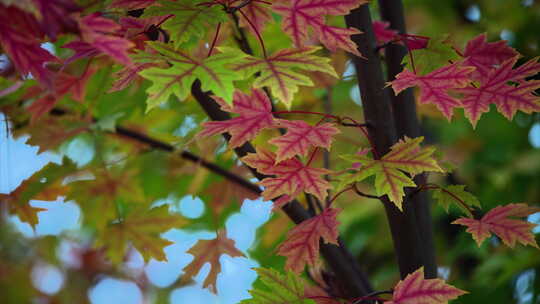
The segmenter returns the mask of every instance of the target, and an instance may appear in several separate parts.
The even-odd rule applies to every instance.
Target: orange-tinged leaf
[[[298,86],[312,86],[313,83],[309,77],[296,71],[298,70],[323,72],[338,78],[333,67],[329,64],[330,58],[320,57],[312,54],[321,48],[317,47],[304,47],[295,49],[285,49],[278,52],[265,58],[260,58],[249,56],[234,64],[234,70],[242,73],[247,77],[257,73],[261,73],[255,80],[253,84],[255,88],[269,87],[273,95],[288,107],[290,107],[294,95],[298,90]]]
[[[469,119],[474,127],[482,114],[489,111],[489,106],[494,103],[497,107],[497,109],[510,121],[518,110],[528,113],[536,112],[540,112],[540,98],[533,92],[540,87],[540,80],[524,80],[528,77],[537,74],[540,70],[540,63],[537,62],[538,58],[531,59],[518,67],[513,68],[518,58],[517,56],[503,62],[497,69],[492,69],[482,81],[479,87],[470,86],[457,90],[464,95],[461,102],[465,110],[465,114]]]
[[[397,75],[395,80],[390,83],[396,95],[409,87],[418,86],[420,90],[419,102],[424,104],[429,103],[434,103],[449,121],[452,117],[454,108],[461,106],[461,102],[456,98],[449,95],[449,91],[456,89],[465,87],[470,81],[470,74],[474,71],[474,67],[468,66],[464,66],[456,62],[455,64],[447,65],[433,71],[425,75],[418,75],[406,69]]]
[[[394,289],[392,301],[383,302],[386,304],[415,304],[419,303],[426,304],[444,304],[462,295],[467,293],[467,292],[445,283],[445,281],[441,279],[424,279],[424,269],[421,267],[413,273],[408,275],[405,279],[400,281]]]
[[[529,245],[538,248],[534,235],[530,230],[537,225],[526,221],[508,218],[511,217],[525,217],[536,212],[540,212],[540,208],[535,207],[531,207],[525,204],[520,203],[518,204],[511,204],[496,207],[488,212],[479,220],[468,218],[460,218],[451,223],[454,224],[460,224],[468,227],[466,231],[472,234],[473,238],[477,243],[479,247],[485,239],[489,237],[493,233],[500,237],[504,244],[512,248],[518,242],[524,245]]]
[[[278,254],[287,257],[286,269],[291,270],[297,273],[302,272],[306,264],[314,266],[319,258],[319,242],[321,238],[327,243],[337,244],[338,232],[338,223],[335,216],[342,210],[335,208],[326,208],[323,212],[312,218],[302,222],[287,233],[287,238],[278,248]]]
[[[277,146],[278,148],[276,155],[276,162],[280,162],[285,159],[291,158],[297,155],[307,156],[311,147],[323,147],[329,150],[333,139],[332,137],[341,132],[332,123],[328,123],[312,126],[303,121],[299,120],[290,121],[288,120],[279,120],[278,123],[281,127],[287,128],[287,133],[268,142]]]
[[[285,200],[279,199],[279,205],[282,205],[289,201],[302,192],[306,192],[314,195],[322,201],[327,197],[327,190],[331,188],[330,184],[321,176],[329,173],[329,170],[305,166],[302,162],[297,159],[293,158],[282,161],[275,165],[276,161],[276,157],[274,153],[258,148],[256,153],[250,153],[241,159],[245,163],[249,166],[257,169],[258,172],[277,176],[263,179],[259,184],[265,187],[262,195],[265,200],[271,200],[283,195],[287,198]]]
[[[113,223],[102,230],[102,234],[97,242],[97,246],[105,246],[108,255],[114,263],[120,263],[123,261],[130,243],[141,253],[145,261],[153,258],[159,261],[167,261],[163,248],[174,243],[161,238],[160,234],[174,228],[180,228],[186,224],[187,220],[176,214],[168,212],[169,205],[163,205],[149,210],[137,209],[133,211],[121,220]]]
[[[411,138],[406,137],[392,146],[390,151],[380,159],[373,159],[365,154],[357,155],[344,155],[343,158],[350,161],[360,163],[360,167],[353,173],[348,174],[341,178],[342,182],[338,188],[342,188],[346,184],[361,181],[370,176],[375,175],[375,188],[379,196],[384,195],[388,195],[389,200],[393,202],[401,211],[404,193],[404,187],[412,187],[416,186],[411,177],[403,172],[413,175],[428,171],[435,172],[444,172],[432,155],[436,150],[432,147],[427,147],[421,148],[419,144],[423,141],[423,137]]]
[[[227,238],[225,230],[219,230],[217,234],[216,238],[211,240],[200,240],[191,248],[187,252],[194,256],[194,260],[183,269],[184,273],[181,279],[182,282],[188,282],[191,278],[197,274],[206,263],[210,263],[211,270],[203,283],[203,287],[209,287],[212,292],[216,293],[216,286],[217,276],[221,270],[221,265],[219,259],[221,255],[226,254],[232,257],[244,257],[243,253],[235,247],[234,240]]]
[[[343,28],[330,26],[325,23],[325,17],[328,15],[346,15],[353,9],[368,2],[364,0],[282,0],[274,2],[272,9],[277,13],[283,16],[282,25],[283,31],[289,35],[297,47],[301,47],[305,46],[309,39],[309,28],[311,28],[321,43],[331,51],[335,51],[339,48],[345,50],[358,56],[361,56],[356,45],[350,38],[351,35],[362,33],[358,29],[352,28]]]
[[[198,134],[201,136],[209,136],[215,134],[227,132],[232,136],[229,142],[229,148],[234,148],[242,145],[247,141],[252,139],[263,129],[274,126],[274,118],[272,114],[272,105],[265,92],[259,89],[252,89],[251,97],[238,90],[234,94],[232,107],[219,97],[214,97],[224,111],[240,114],[239,116],[228,120],[207,122],[203,123],[203,130]]]

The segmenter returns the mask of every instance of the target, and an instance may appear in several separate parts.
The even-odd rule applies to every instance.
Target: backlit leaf
[[[312,29],[319,41],[327,48],[332,51],[339,49],[345,50],[358,56],[361,56],[356,45],[350,38],[351,35],[362,33],[354,28],[344,28],[327,25],[325,19],[327,15],[346,15],[353,9],[368,2],[364,0],[282,0],[274,2],[272,9],[277,13],[283,16],[282,25],[283,31],[289,35],[297,47],[305,47],[309,39],[309,34],[308,29]]]
[[[191,278],[197,274],[206,263],[210,263],[210,271],[203,283],[204,288],[209,287],[212,292],[216,293],[216,285],[217,277],[221,270],[221,264],[219,260],[222,254],[226,254],[232,257],[242,257],[245,255],[235,247],[234,240],[227,238],[225,231],[221,230],[217,232],[216,238],[211,240],[200,240],[191,248],[186,252],[194,256],[194,260],[183,269],[184,273],[181,279],[182,282],[188,282]]]
[[[277,254],[287,257],[287,260],[285,268],[297,273],[303,271],[306,264],[313,266],[317,263],[319,255],[319,242],[321,237],[325,243],[337,244],[338,232],[338,223],[336,219],[337,214],[341,209],[330,208],[326,208],[323,212],[312,218],[302,222],[290,230],[285,241],[279,246]]]
[[[537,58],[532,59],[514,69],[513,67],[519,57],[515,57],[505,61],[497,69],[491,69],[483,79],[479,87],[468,86],[459,90],[464,96],[461,102],[465,110],[465,114],[473,126],[475,126],[483,113],[488,112],[490,104],[495,104],[499,112],[503,114],[510,121],[518,110],[528,113],[536,112],[540,112],[540,97],[534,94],[534,91],[540,87],[540,80],[524,80],[528,77],[540,72],[540,65]]]
[[[303,48],[282,50],[266,58],[260,58],[248,56],[238,63],[235,63],[234,70],[245,74],[246,77],[260,72],[252,85],[256,88],[269,87],[273,96],[280,100],[288,107],[290,107],[294,95],[298,90],[298,86],[312,86],[313,83],[309,77],[296,71],[298,70],[323,72],[333,76],[338,77],[333,68],[329,63],[330,59],[313,55],[320,48],[316,47],[307,47]]]
[[[282,161],[275,165],[276,157],[274,153],[261,149],[257,149],[257,153],[250,153],[241,159],[245,163],[249,166],[255,168],[261,173],[274,175],[277,177],[268,177],[257,183],[265,187],[262,195],[265,200],[271,200],[282,195],[287,197],[286,201],[281,200],[280,204],[287,202],[302,192],[306,192],[314,195],[322,201],[327,197],[327,190],[331,188],[330,184],[321,176],[329,173],[331,171],[325,169],[306,166],[297,159],[293,158]]]
[[[277,146],[278,148],[276,155],[276,162],[280,162],[285,159],[291,158],[297,155],[307,156],[311,147],[322,147],[329,150],[334,136],[341,132],[331,123],[326,123],[313,126],[301,120],[279,120],[278,122],[280,127],[287,128],[287,133],[279,137],[274,138],[269,141],[268,142]]]
[[[400,281],[394,289],[392,301],[383,302],[386,304],[415,304],[419,303],[426,304],[444,304],[462,295],[467,293],[467,292],[447,284],[441,279],[424,279],[424,269],[421,267],[413,273],[408,275],[405,279]]]
[[[134,210],[124,218],[112,223],[103,230],[97,243],[97,246],[104,246],[108,255],[114,263],[122,263],[130,243],[141,253],[145,261],[149,261],[150,257],[160,261],[167,261],[163,248],[174,243],[161,238],[159,235],[173,228],[180,228],[188,222],[178,214],[170,213],[168,205],[163,205],[149,210],[139,209]]]
[[[474,66],[476,69],[472,75],[477,80],[483,81],[488,76],[489,72],[497,66],[508,60],[513,58],[518,55],[517,51],[509,46],[506,41],[503,40],[495,42],[487,42],[486,35],[487,34],[483,33],[469,41],[466,46],[463,55],[465,57],[462,64],[467,65]]]
[[[243,300],[240,304],[310,304],[314,304],[313,300],[307,299],[304,293],[304,282],[298,275],[293,272],[288,271],[284,274],[281,273],[273,269],[261,268],[255,268],[259,278],[267,289],[256,288],[249,291],[252,297],[251,299]]]
[[[215,28],[218,22],[222,22],[226,21],[226,14],[219,5],[208,6],[200,4],[208,1],[200,0],[180,0],[176,1],[158,0],[156,4],[144,10],[143,17],[164,16],[171,16],[162,25],[163,29],[167,30],[171,34],[171,39],[177,48],[184,43],[197,41],[203,37],[207,31]]]
[[[520,203],[518,204],[510,204],[503,206],[499,206],[494,208],[487,213],[479,220],[468,218],[460,218],[451,223],[454,224],[460,224],[468,227],[466,231],[472,234],[473,238],[477,243],[479,247],[485,239],[489,237],[493,233],[500,237],[504,244],[512,248],[518,242],[524,245],[530,245],[538,248],[534,235],[530,230],[537,225],[526,221],[509,218],[516,217],[521,218],[540,211],[540,208],[534,207],[530,207],[525,204]]]
[[[415,175],[424,172],[443,172],[432,155],[436,150],[432,147],[421,148],[419,144],[423,141],[423,137],[411,138],[406,137],[392,146],[390,151],[380,159],[374,159],[366,155],[346,155],[342,157],[352,162],[359,162],[360,166],[356,171],[342,178],[342,184],[361,181],[370,176],[375,175],[375,188],[378,196],[387,195],[390,201],[393,202],[401,211],[404,192],[404,187],[414,187],[416,185],[410,176],[404,173]]]
[[[17,188],[7,195],[0,193],[0,204],[7,204],[10,214],[16,214],[22,222],[28,223],[33,227],[38,224],[38,220],[37,213],[47,209],[32,207],[29,201],[33,199],[48,200],[56,200],[58,196],[65,195],[67,191],[68,187],[62,184],[64,178],[77,170],[75,164],[67,158],[64,158],[62,164],[50,163],[35,173],[30,177],[22,182]]]
[[[454,205],[458,207],[470,217],[472,217],[471,213],[466,207],[462,205],[479,207],[481,206],[479,200],[473,195],[465,190],[465,185],[450,185],[443,188],[438,188],[433,191],[433,197],[448,213],[449,206]]]
[[[202,124],[204,129],[198,134],[201,136],[208,136],[220,133],[228,132],[231,136],[229,143],[229,148],[234,148],[242,145],[247,141],[252,140],[262,129],[274,126],[274,118],[272,114],[272,105],[268,97],[265,92],[259,89],[252,89],[251,96],[237,90],[234,94],[232,107],[222,99],[218,97],[213,98],[221,105],[222,110],[232,113],[240,114],[239,116],[225,121],[216,121],[206,122]]]
[[[438,108],[449,121],[452,117],[454,108],[462,106],[460,100],[449,95],[450,91],[458,88],[462,88],[469,84],[470,80],[470,74],[474,71],[473,67],[462,66],[459,63],[447,65],[422,76],[416,74],[406,69],[397,75],[395,80],[390,83],[396,95],[409,87],[418,86],[420,90],[419,103],[434,103]]]
[[[147,91],[149,95],[147,102],[148,103],[147,110],[167,101],[171,95],[176,95],[180,100],[184,100],[190,93],[192,83],[198,78],[201,82],[203,90],[212,92],[226,101],[232,104],[234,89],[233,81],[243,79],[239,73],[227,68],[232,62],[236,62],[240,60],[244,57],[243,53],[231,49],[230,51],[213,55],[207,58],[199,59],[192,56],[179,50],[175,50],[171,45],[157,42],[148,43],[154,49],[163,55],[162,59],[167,60],[170,64],[169,68],[151,67],[138,73],[146,79],[152,80],[153,84]],[[155,58],[155,55],[149,55],[150,57]]]

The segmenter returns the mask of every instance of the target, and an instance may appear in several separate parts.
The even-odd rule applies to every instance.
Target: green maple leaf
[[[173,15],[162,24],[163,29],[170,33],[172,42],[176,47],[188,45],[201,40],[209,29],[214,30],[219,22],[223,22],[227,21],[227,15],[219,5],[214,5],[209,7],[200,3],[208,1],[198,0],[189,0],[171,1],[159,0],[156,5],[146,8],[142,17],[164,16]]]
[[[239,60],[247,56],[238,50],[228,49],[224,52],[203,59],[197,58],[174,48],[170,45],[157,42],[152,42],[148,44],[162,55],[144,54],[138,54],[139,61],[146,61],[154,59],[160,59],[169,63],[169,66],[165,68],[159,67],[152,67],[139,72],[141,76],[152,81],[152,86],[148,88],[147,92],[149,95],[147,102],[147,111],[160,104],[168,100],[171,95],[177,96],[180,100],[184,100],[190,93],[191,86],[195,80],[199,79],[201,81],[202,89],[206,91],[212,91],[214,95],[221,97],[227,102],[232,104],[233,95],[235,87],[233,81],[243,79],[242,74],[228,68],[231,63]]]
[[[163,251],[164,247],[171,245],[173,242],[160,238],[160,234],[165,232],[173,228],[179,228],[187,223],[187,220],[176,214],[169,213],[167,204],[149,210],[139,209],[134,210],[123,219],[115,222],[100,231],[99,236],[96,242],[96,246],[105,246],[108,257],[115,263],[121,263],[123,260],[130,243],[141,253],[145,261],[153,258],[159,261],[167,261],[166,256]]]
[[[270,290],[264,290],[259,288],[253,289],[249,291],[252,297],[251,299],[243,300],[240,304],[311,304],[315,303],[314,301],[305,297],[304,290],[304,282],[300,277],[292,272],[287,272],[286,274],[282,274],[276,270],[263,268],[255,268],[261,282]]]
[[[413,50],[412,53],[414,65],[419,72],[423,75],[427,74],[441,67],[446,65],[450,62],[456,62],[460,60],[460,57],[453,48],[451,42],[446,38],[441,39],[430,39],[426,48]],[[403,58],[402,62],[407,68],[412,69],[411,56],[408,55]]]
[[[386,195],[401,211],[405,187],[412,187],[416,186],[410,175],[414,175],[429,171],[438,172],[445,172],[431,155],[435,152],[435,148],[431,147],[420,148],[420,144],[423,140],[423,137],[411,138],[405,137],[391,147],[391,151],[386,154],[380,159],[374,159],[366,155],[345,155],[341,157],[352,162],[360,163],[361,167],[353,173],[350,173],[340,178],[341,182],[339,188],[343,188],[343,186],[352,182],[359,182],[370,176],[375,175],[375,189],[378,196]]]
[[[299,72],[300,70],[307,71],[317,71],[326,73],[335,77],[338,77],[334,69],[330,64],[330,59],[311,54],[320,49],[320,47],[303,47],[294,49],[285,49],[275,53],[265,58],[260,58],[252,56],[248,56],[234,65],[234,69],[242,74],[246,77],[259,73],[252,85],[256,88],[266,87],[270,88],[272,95],[284,103],[289,109],[294,96],[300,86],[312,86],[313,83],[309,77]]]
[[[452,203],[456,205],[470,217],[474,217],[473,216],[470,211],[464,206],[461,203],[471,206],[481,207],[479,200],[472,194],[466,191],[465,190],[465,185],[448,185],[450,186],[435,189],[433,193],[433,198],[448,212],[449,207]]]

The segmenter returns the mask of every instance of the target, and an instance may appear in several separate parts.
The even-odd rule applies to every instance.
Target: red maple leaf
[[[467,293],[467,292],[450,285],[446,284],[444,280],[440,279],[426,279],[425,280],[423,266],[413,273],[409,274],[406,278],[398,283],[394,289],[392,301],[385,301],[384,304],[413,304],[417,303],[434,304],[443,304],[448,303],[448,301]]]
[[[31,91],[35,91],[36,94],[44,93],[45,95],[34,101],[27,109],[30,114],[31,112],[31,122],[35,121],[48,112],[54,107],[60,98],[69,93],[71,93],[72,98],[77,101],[83,102],[86,94],[86,86],[90,78],[95,72],[95,68],[88,67],[81,76],[76,76],[62,72],[55,75],[54,84],[54,91],[45,91],[37,87],[33,88]]]
[[[134,48],[134,43],[127,39],[118,36],[121,26],[112,20],[107,18],[102,17],[97,12],[79,19],[79,24],[82,40],[77,40],[66,44],[62,47],[74,49],[76,53],[71,57],[66,60],[66,64],[79,58],[95,56],[102,53],[107,55],[119,63],[125,65],[129,65],[132,63],[128,53],[129,49]]]
[[[321,177],[330,172],[329,170],[305,166],[302,162],[297,159],[293,158],[285,160],[276,164],[276,157],[274,153],[258,148],[256,153],[250,153],[241,159],[245,163],[249,166],[257,169],[258,172],[270,175],[274,175],[277,177],[269,177],[264,179],[258,183],[266,188],[262,193],[264,200],[271,200],[283,195],[286,196],[287,200],[278,200],[281,206],[302,192],[310,193],[314,195],[322,201],[327,197],[327,190],[331,188],[329,183]]]
[[[259,89],[252,89],[252,95],[250,96],[238,90],[234,94],[233,103],[232,107],[222,99],[214,96],[214,100],[221,105],[221,109],[228,112],[240,114],[239,116],[228,120],[207,122],[203,123],[204,129],[198,134],[202,136],[208,136],[220,133],[228,132],[231,136],[229,147],[234,148],[242,145],[247,141],[253,139],[262,129],[270,127],[274,125],[274,118],[272,114],[272,105],[265,92]]]
[[[395,40],[398,34],[399,33],[395,30],[389,28],[390,24],[389,22],[385,21],[374,21],[372,25],[373,29],[376,39],[378,42],[383,44]]]
[[[461,102],[456,98],[449,95],[449,91],[465,87],[470,81],[470,74],[474,71],[474,67],[463,66],[458,63],[447,65],[442,67],[422,76],[405,69],[397,75],[395,80],[390,83],[396,95],[405,89],[415,86],[420,87],[420,95],[419,99],[420,103],[434,103],[449,121],[452,117],[454,108],[461,106]]]
[[[498,65],[509,59],[514,58],[518,53],[516,50],[508,46],[506,41],[500,41],[488,43],[486,39],[486,34],[484,33],[470,40],[466,46],[463,55],[465,57],[462,64],[467,65],[474,66],[476,69],[472,76],[475,79],[481,81],[487,77],[490,71]]]
[[[287,128],[287,133],[279,137],[273,139],[268,142],[278,146],[276,162],[279,162],[285,159],[291,158],[297,155],[306,156],[312,146],[317,147],[323,147],[329,150],[333,139],[332,137],[341,132],[332,123],[328,123],[312,126],[301,120],[295,120],[291,121],[287,120],[279,120],[278,123],[281,127]]]
[[[460,224],[468,227],[466,231],[472,234],[473,238],[477,243],[479,247],[483,241],[493,233],[500,237],[504,244],[513,248],[517,242],[526,245],[530,245],[538,248],[534,235],[530,230],[536,226],[536,224],[521,220],[511,219],[508,217],[525,217],[536,212],[540,212],[540,208],[534,207],[529,207],[528,205],[520,203],[521,204],[511,204],[496,207],[488,212],[479,220],[468,218],[460,218],[451,223],[454,224]]]
[[[466,115],[474,127],[482,114],[489,111],[489,107],[493,102],[497,107],[498,111],[502,113],[507,119],[511,120],[516,112],[520,110],[526,113],[536,112],[540,111],[540,98],[532,93],[540,87],[540,80],[533,80],[525,81],[525,78],[534,75],[540,71],[540,63],[537,62],[538,58],[534,58],[518,67],[514,69],[512,69],[518,58],[517,56],[502,63],[499,68],[491,70],[483,80],[478,88],[471,86],[458,90],[465,95],[461,101]]]
[[[0,4],[0,19],[10,21],[0,23],[0,44],[3,50],[8,56],[13,63],[18,72],[25,76],[30,74],[46,87],[51,89],[53,87],[52,74],[46,67],[46,63],[57,61],[57,58],[41,47],[42,32],[36,19],[31,15],[16,8],[10,7],[7,8]]]
[[[282,0],[274,3],[272,9],[277,13],[283,16],[282,25],[283,31],[290,35],[295,45],[299,47],[305,46],[309,39],[308,28],[311,28],[318,38],[320,42],[326,46],[330,51],[335,51],[339,48],[361,57],[356,45],[350,38],[351,35],[362,33],[358,29],[352,28],[343,28],[330,26],[325,23],[325,17],[328,15],[346,15],[353,9],[366,3],[367,0]]]
[[[56,39],[58,34],[67,32],[74,33],[78,31],[76,20],[70,14],[80,11],[79,6],[74,3],[73,0],[33,0],[39,12],[38,21],[44,33],[46,33],[54,42]]]
[[[277,254],[287,257],[285,268],[293,271],[297,273],[303,271],[306,264],[313,266],[315,265],[319,256],[319,242],[321,238],[327,243],[337,244],[338,232],[338,223],[335,216],[342,210],[333,208],[326,208],[323,212],[312,218],[302,222],[290,230],[285,241],[279,246]]]

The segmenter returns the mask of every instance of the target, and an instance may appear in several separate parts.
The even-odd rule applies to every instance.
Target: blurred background
[[[119,177],[141,187],[146,197],[153,197],[155,206],[167,204],[171,211],[196,220],[185,228],[169,230],[163,237],[176,243],[165,249],[168,262],[150,261],[146,264],[137,250],[131,249],[121,266],[112,265],[101,250],[93,246],[93,229],[84,225],[84,214],[73,193],[56,201],[32,201],[32,206],[45,209],[39,213],[39,223],[34,229],[14,215],[0,221],[0,299],[10,299],[8,303],[90,303],[94,304],[123,303],[209,303],[232,304],[249,297],[248,291],[257,278],[252,268],[260,266],[283,269],[284,258],[275,255],[274,250],[292,224],[281,212],[271,214],[271,203],[254,198],[215,176],[188,164],[180,164],[169,155],[155,151],[131,157],[136,148],[125,148],[114,138],[105,138],[101,133],[113,121],[136,127],[156,137],[180,146],[189,144],[193,150],[247,176],[220,138],[190,142],[206,118],[194,102],[169,103],[143,116],[144,98],[130,91],[100,97],[94,106],[102,124],[96,132],[76,135],[51,152],[38,153],[38,146],[50,139],[40,138],[36,131],[1,116],[0,141],[0,193],[8,194],[19,186],[22,181],[49,163],[60,163],[65,155],[81,168],[102,162],[121,163],[124,168],[139,167],[145,175]],[[437,183],[466,184],[467,190],[477,195],[485,211],[506,203],[523,202],[538,206],[540,201],[540,115],[519,113],[509,122],[494,109],[483,116],[474,130],[460,111],[450,123],[434,107],[421,105],[418,110],[427,142],[437,146],[446,160],[456,167],[450,177],[430,176]],[[510,303],[529,304],[540,303],[540,254],[536,248],[519,246],[512,251],[493,236],[479,248],[462,226],[449,224],[460,214],[451,208],[449,213],[433,206],[439,276],[471,294],[459,298],[454,303]],[[489,41],[504,39],[521,53],[525,61],[540,55],[540,2],[532,0],[487,0],[483,1],[451,0],[405,0],[404,4],[409,33],[437,38],[448,35],[461,50],[467,41],[481,33],[486,33]],[[347,211],[339,216],[342,237],[379,290],[391,288],[399,279],[386,220],[381,206],[375,201],[345,193],[336,203]],[[183,267],[194,258],[185,252],[200,239],[214,239],[216,227],[224,226],[246,258],[220,257],[223,267],[217,283],[217,296],[202,288],[202,282],[210,269],[207,264],[188,286],[179,282]],[[334,58],[342,67],[342,80],[325,89],[302,89],[294,105],[298,109],[322,111],[321,100],[327,98],[333,101],[331,110],[338,115],[362,117],[362,105],[354,79],[354,69],[344,56]],[[353,130],[345,130],[333,148],[341,154],[354,152],[367,142]],[[91,85],[97,91],[111,71],[98,71]],[[330,154],[333,169],[343,169],[336,152]],[[114,99],[131,98],[129,102],[115,107]],[[540,224],[540,213],[529,216],[529,221]],[[53,45],[43,45],[54,52],[62,52]],[[372,11],[377,20],[377,5],[373,0]],[[268,46],[279,45],[269,38]],[[27,142],[30,134],[35,140]]]

